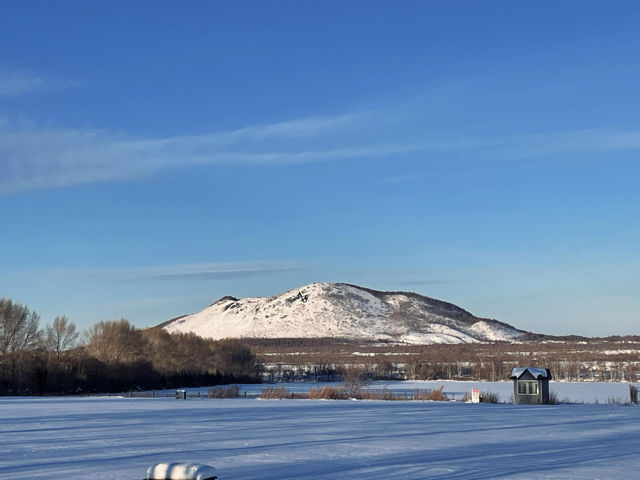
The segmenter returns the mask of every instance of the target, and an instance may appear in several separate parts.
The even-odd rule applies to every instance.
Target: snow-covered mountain
[[[387,340],[417,344],[452,343],[466,343],[490,341],[514,341],[525,333],[507,324],[493,320],[479,318],[452,304],[413,293],[399,292],[382,292],[343,283],[314,283],[270,298],[245,298],[223,297],[202,311],[166,322],[162,327],[169,332],[191,332],[206,338],[295,338],[328,337],[375,340]]]

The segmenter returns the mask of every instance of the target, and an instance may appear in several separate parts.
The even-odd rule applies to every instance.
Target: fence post
[[[633,385],[629,384],[630,396],[630,402],[637,405],[638,403],[638,387],[637,387]]]

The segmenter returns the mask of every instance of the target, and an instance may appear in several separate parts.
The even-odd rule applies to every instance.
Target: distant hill
[[[494,341],[512,341],[525,337],[528,333],[496,320],[479,318],[453,304],[409,292],[383,292],[344,283],[314,283],[268,298],[261,297],[238,299],[227,295],[200,312],[170,320],[158,326],[169,332],[192,332],[202,337],[215,339],[230,338],[315,338],[326,337],[368,340],[381,340],[415,344],[471,343]]]

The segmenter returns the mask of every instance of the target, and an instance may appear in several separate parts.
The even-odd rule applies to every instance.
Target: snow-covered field
[[[217,467],[220,480],[315,479],[481,479],[502,478],[569,479],[634,479],[640,469],[640,410],[636,407],[601,404],[566,404],[554,406],[529,406],[428,402],[331,401],[242,399],[232,400],[193,399],[179,401],[167,398],[8,398],[0,398],[0,479],[142,479],[148,465],[162,461],[183,461],[205,463]],[[449,381],[449,388],[460,389]]]

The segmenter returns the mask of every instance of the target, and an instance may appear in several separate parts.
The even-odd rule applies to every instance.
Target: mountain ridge
[[[205,338],[315,338],[324,337],[378,340],[414,344],[459,343],[472,343],[498,341],[515,341],[529,333],[503,322],[475,316],[466,310],[454,304],[412,292],[386,292],[346,283],[313,283],[270,297],[249,297],[241,299],[226,295],[199,312],[178,317],[157,326],[171,333],[180,332],[191,332]]]

